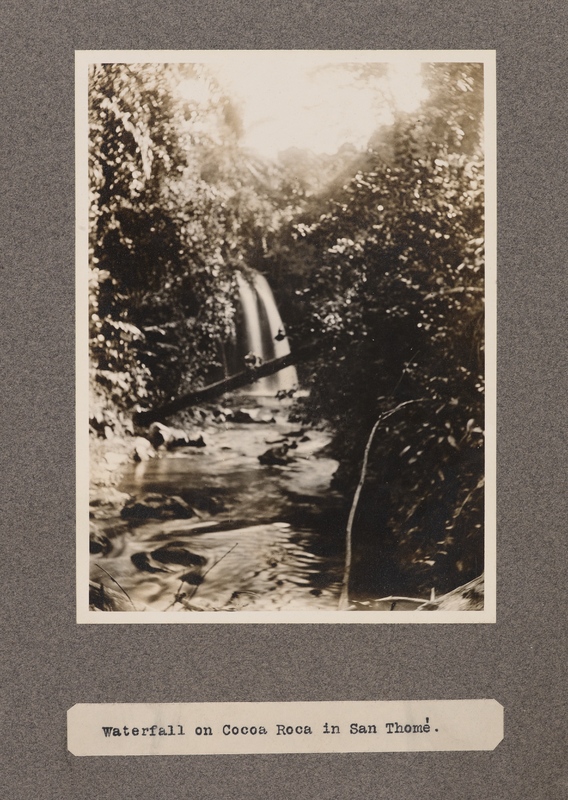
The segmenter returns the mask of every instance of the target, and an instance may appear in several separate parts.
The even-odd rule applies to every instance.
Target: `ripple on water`
[[[139,524],[131,522],[127,532],[112,539],[110,553],[95,558],[123,587],[138,610],[200,611],[331,610],[337,607],[343,564],[337,532],[322,529],[315,522],[334,500],[328,488],[337,462],[313,455],[330,440],[326,434],[310,431],[310,439],[294,449],[295,461],[284,467],[262,466],[257,458],[268,446],[266,440],[287,434],[293,426],[281,422],[276,426],[226,426],[208,433],[215,446],[199,450],[178,451],[133,467],[126,475],[120,489],[138,497],[149,492],[179,495],[199,510],[199,504],[214,499],[222,510],[211,517],[207,512],[189,520],[149,521]],[[167,546],[173,542],[178,551],[187,550],[169,561]],[[94,567],[92,578],[101,581],[101,572]],[[159,558],[152,557],[159,550]]]

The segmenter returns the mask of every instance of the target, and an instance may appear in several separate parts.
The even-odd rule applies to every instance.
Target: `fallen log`
[[[306,345],[282,357],[268,361],[256,367],[246,369],[234,375],[204,387],[185,394],[155,409],[140,412],[134,415],[134,424],[144,427],[154,422],[162,420],[185,408],[214,399],[228,392],[233,391],[253,383],[262,378],[272,375],[285,368],[306,360],[313,356],[319,348],[315,345]]]

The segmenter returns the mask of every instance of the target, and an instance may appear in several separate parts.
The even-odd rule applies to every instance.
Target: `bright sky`
[[[337,69],[320,70],[314,74],[314,68],[338,62],[323,51],[316,54],[287,54],[286,58],[262,53],[258,59],[237,53],[221,52],[211,65],[222,84],[241,107],[244,125],[243,143],[263,156],[274,157],[281,151],[291,147],[307,148],[320,153],[334,153],[344,142],[364,147],[375,129],[391,120],[388,108],[377,103],[377,94],[368,86]],[[388,88],[398,108],[405,111],[415,110],[425,95],[421,80],[419,62],[399,61],[389,64]],[[198,99],[199,87],[193,81],[184,88],[184,93]]]

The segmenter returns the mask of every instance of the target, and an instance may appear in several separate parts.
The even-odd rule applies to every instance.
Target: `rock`
[[[269,409],[255,408],[248,409],[244,408],[240,408],[231,412],[224,408],[224,415],[226,420],[236,423],[247,424],[270,424],[276,421],[272,413]]]
[[[234,411],[230,418],[231,421],[237,423],[242,423],[247,424],[256,422],[256,412],[252,410],[249,410],[241,408]]]
[[[206,443],[201,433],[189,433],[182,430],[170,427],[158,422],[153,422],[149,429],[149,437],[152,445],[156,448],[162,445],[168,449],[172,449],[178,447],[205,447]]]
[[[258,457],[259,462],[264,465],[286,465],[292,460],[288,453],[289,448],[287,444],[285,444],[280,447],[274,447],[270,448]]]
[[[168,563],[177,564],[185,566],[194,566],[199,567],[204,566],[207,562],[206,558],[190,551],[183,547],[183,543],[173,542],[152,552],[152,558],[161,563]]]
[[[148,429],[148,437],[154,448],[158,448],[160,445],[167,444],[171,437],[170,429],[161,423],[157,422],[153,422]]]
[[[185,446],[195,447],[199,448],[206,447],[207,444],[202,434],[199,434],[196,438],[192,438],[188,437],[186,443],[185,441]]]
[[[204,576],[196,572],[189,572],[180,576],[180,580],[190,585],[197,586],[201,585],[204,580]]]
[[[146,438],[138,436],[134,441],[134,450],[133,457],[136,462],[145,462],[157,456],[157,453],[151,442]]]
[[[213,412],[213,416],[212,421],[216,423],[225,422],[230,422],[234,421],[234,413],[232,409],[222,407],[217,409]]]
[[[177,496],[167,496],[154,493],[147,494],[141,499],[132,498],[122,509],[121,514],[122,519],[159,519],[164,520],[168,519],[183,518],[185,519],[193,517],[195,513],[191,507],[181,498]]]
[[[166,573],[170,571],[159,567],[155,567],[150,564],[148,554],[144,552],[140,552],[132,555],[131,558],[132,563],[136,566],[139,570],[151,573]]]
[[[107,536],[92,527],[91,528],[89,546],[89,552],[92,554],[99,554],[106,555],[111,549],[111,544]]]

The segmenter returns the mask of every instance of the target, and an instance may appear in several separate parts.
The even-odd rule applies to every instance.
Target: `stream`
[[[273,398],[249,398],[242,403],[253,416],[260,411],[265,422],[204,421],[201,428],[206,447],[183,447],[160,452],[159,457],[127,466],[118,489],[136,499],[152,493],[182,498],[195,512],[189,519],[123,519],[118,508],[109,514],[96,514],[92,524],[109,540],[109,551],[92,556],[91,579],[116,590],[115,580],[130,599],[130,610],[146,611],[311,611],[336,609],[343,575],[344,522],[340,497],[330,490],[330,481],[338,463],[324,454],[331,437],[328,432],[300,428],[299,424],[288,422],[288,408]],[[261,463],[258,457],[272,449],[285,448],[285,463]]]

